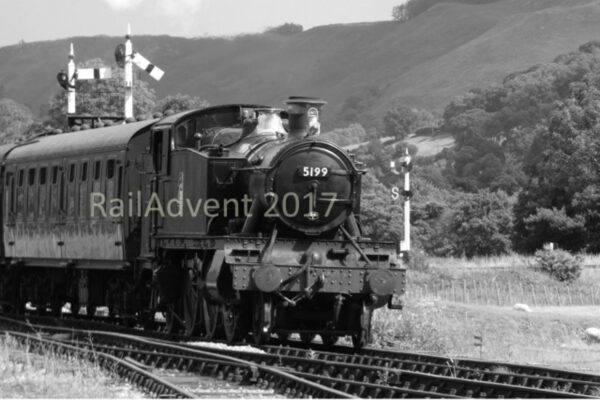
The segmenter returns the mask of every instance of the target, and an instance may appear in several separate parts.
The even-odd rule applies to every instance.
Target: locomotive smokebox
[[[322,107],[328,103],[320,98],[291,96],[286,102],[288,114],[289,114],[289,137],[293,139],[300,139],[310,135],[319,135],[320,131],[320,115]]]

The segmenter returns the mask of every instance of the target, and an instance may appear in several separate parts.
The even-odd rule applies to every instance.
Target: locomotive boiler
[[[356,348],[369,341],[372,311],[381,306],[397,307],[394,300],[404,293],[405,271],[395,243],[368,240],[360,231],[361,170],[352,155],[330,142],[320,139],[320,116],[324,100],[291,96],[284,110],[261,105],[235,104],[184,112],[160,119],[106,128],[41,137],[25,143],[0,148],[3,165],[3,264],[0,273],[0,296],[4,309],[22,312],[25,302],[57,314],[65,302],[71,303],[72,314],[93,315],[97,307],[107,307],[110,314],[139,325],[211,339],[224,337],[229,343],[249,336],[257,343],[267,342],[273,334],[284,340],[297,333],[307,343],[319,334],[324,343],[333,345],[340,336],[351,336]]]

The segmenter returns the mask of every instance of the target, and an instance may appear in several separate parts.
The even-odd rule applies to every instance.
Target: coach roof
[[[155,119],[138,122],[102,128],[85,130],[35,138],[30,141],[17,144],[14,150],[10,151],[6,159],[7,162],[18,161],[27,161],[36,160],[44,158],[51,158],[73,156],[80,156],[88,153],[125,150],[133,137],[138,133],[151,127],[157,120]]]

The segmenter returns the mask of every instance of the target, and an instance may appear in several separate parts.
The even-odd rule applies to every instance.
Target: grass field
[[[74,358],[64,359],[50,352],[40,354],[29,353],[27,348],[8,336],[0,336],[0,398],[144,398],[143,394],[133,389],[130,385],[120,381],[111,376],[97,366]]]
[[[460,259],[429,259],[429,267],[418,271],[409,269],[405,310],[398,312],[385,309],[377,310],[374,319],[374,344],[386,347],[390,346],[413,351],[432,352],[453,357],[471,357],[510,362],[538,364],[600,373],[600,343],[589,339],[584,332],[586,328],[600,325],[600,269],[586,268],[579,279],[570,285],[565,285],[531,268],[532,258],[513,256],[504,258],[472,260],[462,263]],[[514,303],[526,303],[533,309],[530,313],[514,310]],[[475,336],[482,336],[482,346],[475,346]],[[594,263],[595,257],[589,257],[585,262]]]

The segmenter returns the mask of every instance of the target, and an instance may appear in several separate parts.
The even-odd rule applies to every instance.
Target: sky
[[[99,35],[120,36],[125,34],[127,23],[131,23],[132,35],[139,34],[164,35],[190,37],[213,36],[227,36],[243,33],[255,33],[286,22],[300,23],[306,29],[315,26],[328,24],[390,20],[392,7],[405,0],[254,0],[250,1],[234,0],[0,0],[0,47],[16,44],[22,40],[29,42],[59,39],[74,36],[94,36]]]

